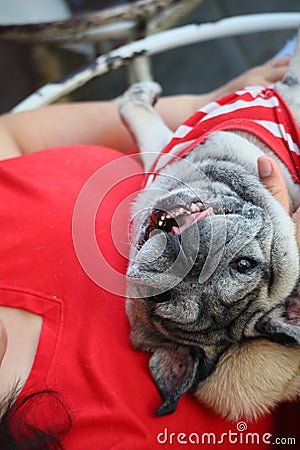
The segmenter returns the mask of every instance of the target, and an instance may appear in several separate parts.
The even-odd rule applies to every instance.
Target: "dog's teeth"
[[[162,214],[160,218],[160,220],[164,221],[165,219],[165,214]]]
[[[163,225],[163,221],[161,220],[158,221],[158,226],[162,227],[161,226]]]
[[[191,214],[191,212],[185,208],[183,207],[177,207],[179,208],[175,209],[169,213],[167,214],[165,214],[164,220],[168,220],[173,218],[174,219],[179,216],[189,214]]]
[[[190,208],[190,213],[194,213],[199,211],[200,210],[199,206],[195,203],[191,203]]]

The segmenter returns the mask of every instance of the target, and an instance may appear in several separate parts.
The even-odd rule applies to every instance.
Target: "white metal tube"
[[[101,40],[112,39],[127,38],[130,33],[132,33],[136,26],[136,22],[132,21],[124,21],[122,22],[105,25],[100,26],[86,31],[78,32],[76,35],[76,41],[85,42],[98,42]]]
[[[223,19],[213,23],[207,23],[198,25],[194,24],[184,26],[161,32],[123,46],[97,58],[93,64],[70,76],[66,79],[55,83],[50,83],[44,86],[21,102],[12,110],[13,112],[22,111],[39,107],[54,102],[62,96],[71,92],[95,77],[116,69],[129,62],[137,56],[146,55],[151,55],[198,42],[220,38],[258,32],[266,31],[298,28],[300,21],[300,13],[272,13],[237,16]]]

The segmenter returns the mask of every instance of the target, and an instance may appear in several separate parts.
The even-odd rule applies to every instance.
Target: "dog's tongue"
[[[181,216],[178,221],[180,221],[180,225],[178,226],[173,226],[171,232],[174,234],[180,235],[186,229],[190,226],[200,221],[206,217],[209,216],[214,215],[213,209],[214,208],[210,207],[206,210],[201,212],[195,212],[191,214]]]

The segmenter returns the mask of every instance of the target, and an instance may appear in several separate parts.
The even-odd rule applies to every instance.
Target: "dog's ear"
[[[271,312],[264,316],[256,326],[257,330],[264,335],[280,343],[287,344],[292,343],[296,343],[300,344],[300,297],[297,289],[286,301],[285,307],[273,309]]]
[[[213,355],[211,359],[207,357],[202,349],[198,348],[182,346],[178,346],[175,348],[161,348],[155,351],[150,360],[150,369],[155,382],[163,400],[163,404],[156,410],[156,415],[161,416],[173,413],[176,409],[179,400],[181,396],[190,390],[196,388],[200,382],[206,379],[213,371],[217,362]]]
[[[191,350],[187,347],[177,347],[176,349],[162,348],[155,351],[151,358],[149,363],[151,372],[160,394],[164,402],[156,411],[156,415],[160,416],[173,413],[176,409],[179,398],[190,389],[194,383],[196,376],[199,362],[199,358],[196,353],[192,354]]]

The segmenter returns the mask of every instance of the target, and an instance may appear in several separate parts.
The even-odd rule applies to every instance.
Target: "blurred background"
[[[190,93],[206,92],[215,88],[248,68],[261,63],[274,55],[294,33],[290,31],[277,31],[273,32],[252,34],[234,38],[226,38],[190,45],[153,56],[151,62],[154,77],[163,87],[163,94]],[[3,40],[0,34],[0,113],[7,112],[16,104],[45,83],[62,78],[90,62],[98,55],[101,49],[87,45],[59,45],[39,43],[30,44]],[[122,5],[126,1],[82,0],[0,0],[0,25],[44,22],[67,19],[76,15]],[[300,0],[253,0],[249,1],[233,0],[204,0],[191,13],[178,22],[176,26],[193,23],[213,22],[225,17],[238,15],[271,12],[300,12]],[[125,67],[92,80],[62,101],[109,99],[116,97],[127,87],[128,77]],[[115,42],[116,47],[124,42]]]

